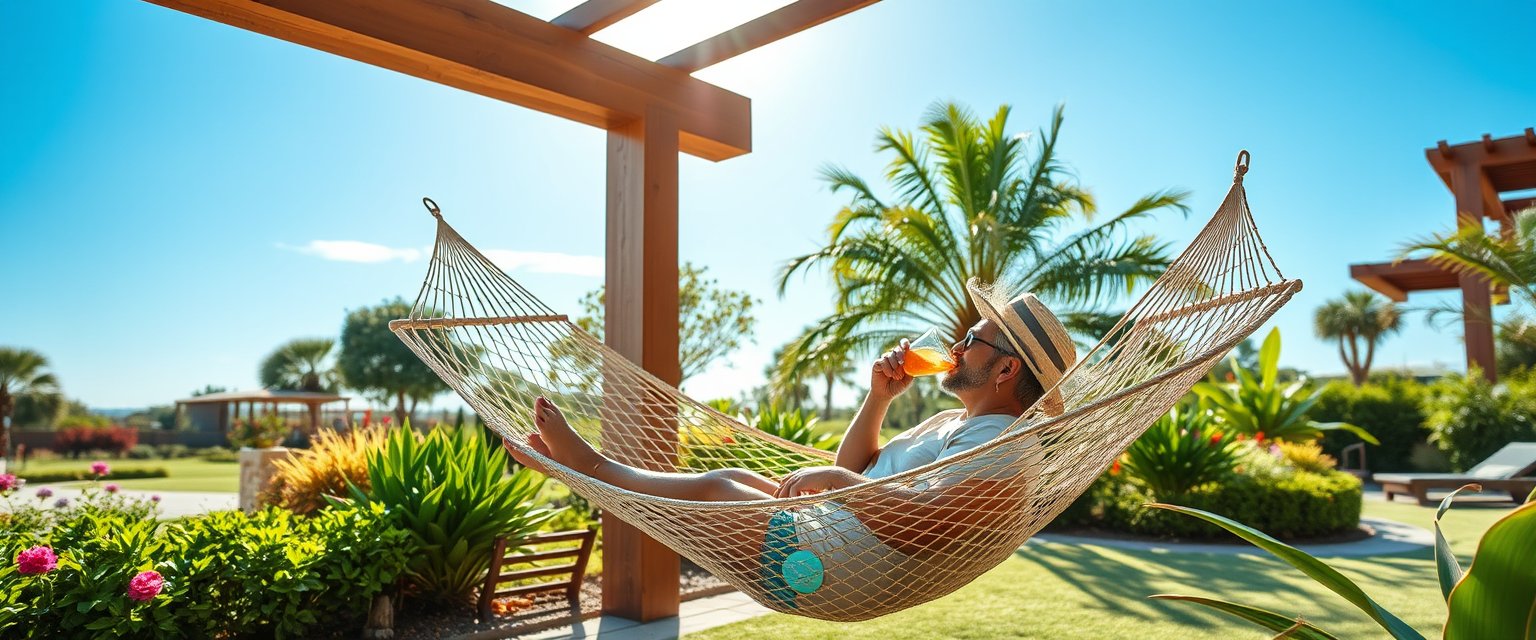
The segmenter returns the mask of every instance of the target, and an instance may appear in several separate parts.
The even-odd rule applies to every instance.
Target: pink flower
[[[161,502],[162,498],[158,495],[152,495],[150,499],[151,499],[152,502],[157,503]]]
[[[26,575],[43,574],[51,571],[57,568],[57,557],[50,547],[43,546],[35,546],[19,553],[16,560],[19,572]]]
[[[70,502],[67,498],[60,497],[54,504],[55,508],[65,508],[69,506]]]
[[[115,484],[108,484],[103,488],[107,493],[116,494],[120,489],[119,485]]]
[[[151,600],[160,593],[164,585],[164,580],[159,572],[151,571],[143,571],[131,579],[128,587],[127,594],[131,599],[142,602]]]
[[[43,500],[53,496],[53,491],[46,487],[37,489],[36,495],[39,500]]]
[[[96,461],[91,464],[90,469],[92,473],[98,476],[103,476],[110,473],[110,467],[104,461]]]
[[[21,486],[21,482],[14,474],[0,474],[0,492],[17,489]]]

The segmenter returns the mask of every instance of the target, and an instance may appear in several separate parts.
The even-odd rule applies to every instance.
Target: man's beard
[[[992,367],[1003,354],[994,352],[989,358],[985,364],[979,366],[963,365],[946,375],[941,381],[941,388],[948,392],[953,393],[973,390],[982,387],[988,380],[988,375]]]

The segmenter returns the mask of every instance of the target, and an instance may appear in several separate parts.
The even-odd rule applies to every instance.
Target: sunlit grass
[[[170,473],[170,477],[118,480],[107,477],[106,482],[115,483],[126,489],[152,491],[239,492],[239,465],[235,462],[212,462],[197,458],[162,459],[157,458],[143,460],[121,459],[106,460],[113,470],[122,470],[148,468],[164,468]],[[25,467],[15,471],[18,476],[25,478],[29,472],[86,469],[93,460],[83,459],[76,460],[63,459],[59,460],[29,461]],[[85,483],[68,483],[63,486],[80,486]]]

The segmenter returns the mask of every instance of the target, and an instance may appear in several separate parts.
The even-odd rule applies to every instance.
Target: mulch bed
[[[487,638],[506,638],[536,633],[554,627],[572,625],[577,621],[597,617],[601,607],[601,576],[587,576],[584,582],[579,610],[572,608],[561,591],[535,595],[530,602],[515,602],[513,598],[504,598],[497,602],[509,609],[506,613],[495,615],[489,620],[480,620],[476,604],[442,605],[407,598],[402,610],[396,613],[395,636],[397,640],[434,640],[483,634]],[[726,583],[685,559],[682,562],[680,586],[684,601],[734,590]]]
[[[1045,530],[1045,534],[1060,534],[1088,538],[1092,538],[1174,544],[1186,543],[1193,544],[1223,544],[1252,546],[1250,543],[1234,535],[1227,535],[1205,538],[1184,538],[1148,536],[1095,528],[1061,528]],[[1347,543],[1368,539],[1375,535],[1375,529],[1365,524],[1360,524],[1357,529],[1322,536],[1289,538],[1276,536],[1283,542],[1293,545],[1301,544],[1306,545]]]

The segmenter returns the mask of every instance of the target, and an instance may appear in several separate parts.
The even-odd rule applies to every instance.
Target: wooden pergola
[[[1454,195],[1457,227],[1482,226],[1485,219],[1497,220],[1503,233],[1512,232],[1512,214],[1536,204],[1536,198],[1501,199],[1501,194],[1536,189],[1536,129],[1528,128],[1520,135],[1496,139],[1485,133],[1480,141],[1451,145],[1442,140],[1435,147],[1426,149],[1426,156],[1431,166]],[[1491,320],[1492,304],[1507,302],[1507,293],[1491,286],[1487,280],[1477,276],[1457,274],[1420,259],[1399,262],[1350,265],[1351,277],[1397,302],[1406,301],[1408,292],[1419,291],[1460,289],[1462,293],[1467,364],[1479,366],[1488,380],[1496,380],[1494,335]]]
[[[218,407],[217,428],[222,433],[227,433],[232,420],[241,418],[241,406],[245,405],[245,419],[250,420],[257,418],[258,407],[264,413],[277,413],[282,405],[302,405],[307,408],[309,419],[308,434],[313,435],[319,427],[319,416],[324,405],[339,402],[345,403],[345,412],[350,413],[350,398],[327,392],[281,391],[260,389],[251,391],[219,392],[175,400],[176,417],[179,422],[184,406],[201,405],[214,405]]]
[[[678,296],[678,152],[719,162],[751,151],[751,113],[749,99],[692,77],[691,73],[872,4],[878,0],[799,0],[653,62],[588,37],[654,4],[660,0],[588,0],[547,22],[487,0],[146,0],[176,10],[608,130],[606,221],[606,344],[669,384],[680,384]],[[679,556],[628,525],[605,517],[603,612],[643,621],[677,615]]]

